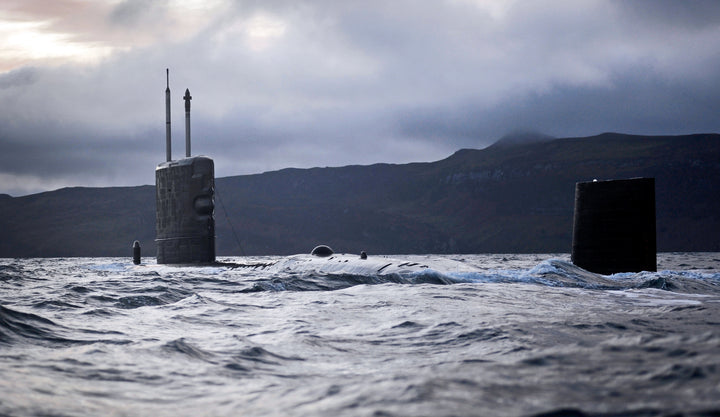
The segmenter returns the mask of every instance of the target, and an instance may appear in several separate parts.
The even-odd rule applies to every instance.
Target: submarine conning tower
[[[186,95],[186,159],[172,160],[170,150],[170,109],[169,70],[168,72],[168,86],[166,90],[167,133],[166,137],[167,161],[156,166],[156,243],[158,264],[199,264],[215,262],[214,182],[214,160],[205,156],[190,157],[189,108],[189,90]]]
[[[572,252],[572,263],[589,271],[607,275],[622,272],[657,271],[656,248],[655,178],[632,178],[632,179],[580,182],[576,184]]]

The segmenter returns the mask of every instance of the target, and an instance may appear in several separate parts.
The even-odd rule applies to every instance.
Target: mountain
[[[113,256],[125,256],[135,239],[149,243],[155,238],[155,186],[142,186],[138,187],[97,188],[68,188],[22,197],[0,200],[0,257]]]
[[[534,143],[545,142],[555,139],[556,138],[541,133],[529,131],[516,131],[518,132],[513,132],[502,137],[490,147],[501,147],[521,145]]]
[[[265,173],[216,179],[216,243],[218,255],[305,253],[321,242],[341,252],[400,253],[570,252],[575,183],[584,180],[656,177],[657,242],[659,251],[720,251],[720,134],[673,136],[637,136],[609,133],[592,137],[555,139],[537,136],[528,140],[507,140],[481,150],[463,149],[445,159],[431,163],[383,164],[331,168],[289,169]],[[0,198],[0,257],[57,256],[130,256],[133,239],[141,240],[144,256],[154,256],[155,195],[153,186],[113,188],[71,188],[16,198]]]

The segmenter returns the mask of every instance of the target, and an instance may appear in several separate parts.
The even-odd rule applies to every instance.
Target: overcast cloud
[[[170,68],[174,158],[184,157],[184,112],[182,94],[191,89],[193,153],[214,157],[218,177],[286,168],[439,160],[464,147],[483,148],[509,132],[531,130],[559,137],[592,135],[608,131],[643,134],[683,134],[720,131],[720,2],[657,0],[560,0],[332,1],[133,0],[119,1],[74,0],[3,0],[0,13],[0,193],[20,195],[70,186],[104,186],[154,184],[154,167],[165,159],[165,68]]]

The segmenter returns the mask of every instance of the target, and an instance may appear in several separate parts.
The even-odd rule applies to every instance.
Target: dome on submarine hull
[[[318,245],[311,251],[311,255],[312,255],[320,257],[326,257],[330,256],[334,254],[334,252],[329,246],[325,245]]]

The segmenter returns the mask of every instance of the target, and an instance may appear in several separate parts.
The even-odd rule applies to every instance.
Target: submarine
[[[214,205],[215,184],[213,160],[206,156],[191,156],[190,113],[190,102],[192,98],[187,88],[183,97],[185,104],[185,159],[172,160],[169,72],[166,68],[167,82],[165,93],[166,103],[166,161],[156,167],[156,230],[157,264],[225,266],[241,268],[254,268],[301,273],[369,275],[379,276],[384,275],[430,274],[441,278],[444,273],[458,274],[481,271],[460,261],[439,259],[417,262],[384,256],[368,257],[364,251],[358,255],[336,254],[328,245],[318,245],[310,253],[289,256],[269,263],[225,263],[216,261]],[[635,178],[628,180],[615,180],[587,183],[577,183],[573,231],[572,263],[589,271],[607,275],[620,272],[656,271],[656,243],[654,179]],[[137,266],[141,263],[139,241],[133,242],[133,261]]]
[[[215,249],[214,196],[214,161],[206,156],[191,156],[190,116],[192,96],[187,88],[183,97],[185,104],[185,159],[172,159],[171,132],[171,92],[169,82],[169,69],[166,69],[165,107],[166,111],[166,161],[156,166],[156,230],[157,264],[181,266],[224,266],[232,268],[249,268],[306,273],[379,275],[428,273],[439,268],[456,270],[464,266],[459,262],[455,265],[432,265],[381,256],[369,258],[365,252],[358,255],[336,254],[328,245],[318,245],[310,253],[289,256],[270,263],[228,263],[216,261]],[[137,266],[141,263],[139,241],[134,241],[133,246],[133,261]]]
[[[480,269],[466,263],[446,258],[434,258],[430,256],[425,257],[421,260],[412,260],[384,255],[368,256],[364,250],[359,254],[335,253],[328,245],[318,245],[310,253],[290,255],[268,263],[250,263],[224,264],[234,267],[260,269],[273,272],[289,272],[303,274],[338,275],[375,276],[381,277],[392,276],[407,277],[411,276],[416,277],[425,275],[428,281],[446,284],[457,282],[449,274],[455,278],[465,273],[479,273]]]

